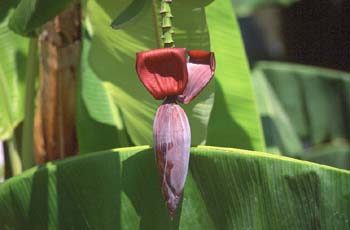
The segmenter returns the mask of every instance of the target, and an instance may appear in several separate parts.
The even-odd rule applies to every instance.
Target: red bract
[[[161,49],[158,49],[137,53],[137,61],[136,66],[139,77],[141,81],[149,92],[158,100],[163,99],[168,96],[181,94],[184,90],[188,79],[188,74],[186,66],[186,50],[183,48],[165,48]]]
[[[178,95],[177,100],[186,104],[193,100],[202,90],[212,78],[215,68],[215,60],[214,53],[206,51],[194,50],[188,52],[189,58],[189,62],[186,62],[186,50],[183,48],[163,48],[137,53],[137,61],[136,68],[140,79],[148,91],[158,100],[166,98],[168,96]]]

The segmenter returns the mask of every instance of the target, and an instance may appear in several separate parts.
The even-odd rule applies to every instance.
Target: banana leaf
[[[111,95],[100,79],[99,79],[91,68],[88,62],[88,55],[91,44],[91,40],[87,31],[84,31],[83,48],[81,58],[81,72],[79,77],[77,95],[77,133],[80,153],[86,153],[120,147],[132,146],[132,144],[126,133],[125,126],[118,107],[114,103]]]
[[[269,148],[273,148],[287,155],[336,167],[348,169],[350,162],[349,137],[350,125],[349,121],[350,113],[350,74],[344,72],[336,71],[315,67],[284,63],[274,62],[260,62],[254,70],[253,75],[257,97],[259,104],[260,115],[263,123],[265,136]]]
[[[14,129],[22,120],[24,116],[24,102],[25,80],[26,58],[27,55],[28,39],[22,37],[9,30],[7,26],[8,20],[8,15],[0,24],[0,98],[0,140],[5,140],[11,137]]]
[[[70,0],[63,0],[52,3],[52,2],[44,0],[21,0],[18,4],[14,12],[11,16],[9,23],[9,27],[15,32],[22,35],[27,36],[31,36],[35,35],[35,31],[45,23],[53,18],[67,7],[70,3],[74,1]]]
[[[260,117],[263,127],[266,145],[269,152],[280,154],[281,153],[291,157],[300,157],[304,150],[303,146],[301,141],[296,133],[295,129],[291,123],[290,119],[288,115],[283,108],[279,100],[270,84],[264,75],[259,71],[253,71],[252,75],[259,113],[260,113]]]
[[[205,9],[210,37],[210,45],[216,56],[217,67],[215,77],[215,100],[208,127],[207,145],[211,145],[227,147],[231,147],[261,151],[265,151],[265,145],[262,128],[259,118],[250,73],[242,40],[238,24],[234,14],[231,9],[230,1],[225,0],[216,0]]]
[[[12,8],[16,7],[20,0],[2,0],[0,3],[0,23],[4,21],[2,20],[7,20],[7,17],[9,13]]]
[[[265,230],[284,229],[288,230],[331,229],[350,229],[348,221],[350,216],[350,172],[330,167],[265,153],[234,149],[214,147],[202,147],[192,148],[189,173],[186,184],[182,204],[174,220],[170,221],[160,190],[160,185],[153,150],[146,146],[142,146],[94,153],[48,163],[31,169],[18,176],[12,178],[0,185],[0,229],[7,229],[258,229]]]
[[[305,144],[314,145],[336,139],[350,139],[350,125],[349,121],[350,113],[350,74],[344,72],[325,69],[323,68],[306,66],[302,65],[276,62],[260,62],[254,70],[265,76],[268,81],[271,85],[284,110],[289,114],[290,120],[299,137]]]

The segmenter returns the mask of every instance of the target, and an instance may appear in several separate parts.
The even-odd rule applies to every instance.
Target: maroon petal
[[[138,75],[140,79],[148,91],[157,99],[163,99],[168,96],[181,94],[184,90],[187,83],[188,78],[188,74],[186,64],[186,50],[183,48],[165,48],[161,49],[158,49],[142,52],[137,53],[137,60],[136,67]]]
[[[193,50],[189,52],[190,59],[187,64],[188,74],[189,75],[187,85],[182,95],[179,95],[177,99],[182,103],[186,104],[192,101],[204,88],[209,82],[212,78],[215,70],[215,58],[214,53],[210,52],[203,51],[197,50]]]
[[[158,108],[153,127],[154,142],[154,146],[158,168],[160,176],[162,189],[171,218],[173,218],[176,210],[180,201],[188,170],[191,136],[189,123],[186,115],[183,109],[178,105],[174,103],[168,103],[166,102]]]

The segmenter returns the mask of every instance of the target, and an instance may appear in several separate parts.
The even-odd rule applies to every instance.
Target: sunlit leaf
[[[8,139],[11,136],[14,129],[23,118],[24,114],[24,97],[25,79],[26,57],[28,43],[28,39],[18,36],[7,28],[7,24],[8,20],[5,20],[0,23],[0,92],[0,140]]]
[[[0,229],[7,229],[251,229],[270,230],[349,229],[348,220],[350,213],[350,173],[347,171],[269,154],[233,149],[210,147],[193,148],[191,152],[190,169],[185,188],[182,204],[174,220],[170,221],[161,192],[153,150],[146,147],[134,147],[136,148],[118,149],[76,157],[39,166],[9,180],[0,186]]]
[[[129,146],[133,144],[128,139],[122,119],[118,108],[114,103],[111,96],[101,80],[96,75],[90,67],[88,63],[88,54],[91,43],[90,39],[85,35],[83,41],[83,48],[81,58],[81,72],[78,87],[77,114],[77,130],[79,145],[79,149],[80,153],[85,153],[124,146]]]
[[[240,33],[239,27],[230,6],[230,2],[226,0],[216,0],[206,8],[206,15],[209,29],[211,50],[215,51],[217,66],[214,79],[216,80],[215,91],[215,101],[208,129],[208,137],[207,144],[212,145],[264,151],[265,145],[261,125],[258,115],[250,74]]]

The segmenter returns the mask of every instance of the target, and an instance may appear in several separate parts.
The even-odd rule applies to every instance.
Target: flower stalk
[[[174,30],[172,28],[172,20],[173,16],[171,11],[171,7],[170,6],[172,2],[172,0],[162,0],[161,3],[161,7],[160,11],[161,17],[162,35],[161,37],[163,41],[164,47],[165,48],[170,48],[175,47],[174,41],[172,35],[174,34]]]

